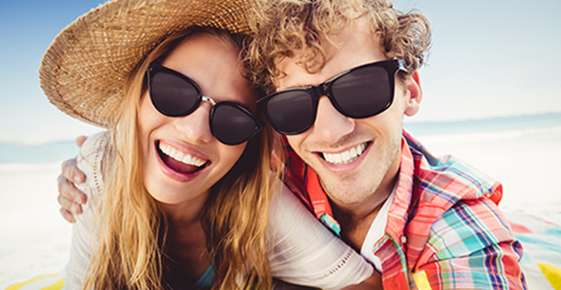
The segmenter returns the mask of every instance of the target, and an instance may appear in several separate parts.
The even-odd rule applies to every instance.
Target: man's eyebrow
[[[288,86],[290,87],[286,87],[278,91],[293,89],[309,88],[315,85],[310,84],[299,83],[297,83],[299,84]]]
[[[277,88],[276,91],[281,91],[293,89],[304,89],[313,87],[322,83],[313,84],[311,83],[296,83],[296,84],[288,86],[289,87],[284,87],[281,89]]]
[[[310,84],[298,83],[289,87],[284,88],[281,90],[276,90],[279,91],[292,89],[309,88],[322,84],[324,84],[330,82],[339,77],[351,71],[352,69],[353,68],[349,68],[333,75],[324,81],[318,84]]]

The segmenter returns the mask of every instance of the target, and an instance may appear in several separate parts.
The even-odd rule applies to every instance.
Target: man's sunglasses
[[[291,135],[300,134],[312,127],[316,119],[318,103],[321,96],[327,96],[335,108],[342,114],[351,118],[366,118],[382,113],[390,107],[393,101],[394,93],[395,76],[397,71],[406,71],[404,59],[394,59],[370,63],[356,67],[335,76],[323,83],[316,86],[290,89],[275,93],[259,100],[259,105],[264,107],[267,116],[274,129],[283,134]]]
[[[178,72],[163,66],[157,63],[153,63],[149,68],[146,75],[148,88],[151,100],[155,108],[162,114],[169,117],[181,117],[186,116],[194,112],[202,102],[206,102],[210,103],[212,107],[209,120],[211,132],[220,142],[229,145],[236,145],[247,141],[253,137],[261,130],[262,126],[251,111],[239,103],[230,101],[216,102],[209,97],[203,95],[200,88],[197,83],[188,77]]]

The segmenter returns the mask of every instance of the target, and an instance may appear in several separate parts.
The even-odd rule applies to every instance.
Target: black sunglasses
[[[251,111],[239,103],[230,101],[216,102],[209,97],[203,95],[200,88],[197,83],[188,77],[178,72],[163,66],[158,63],[152,63],[149,68],[146,75],[148,88],[151,100],[155,108],[162,114],[169,117],[181,117],[189,115],[197,109],[202,102],[206,102],[210,103],[212,107],[209,118],[209,122],[212,134],[221,142],[227,145],[236,145],[247,141],[256,135],[263,127]]]
[[[265,107],[266,114],[274,129],[283,134],[290,135],[300,134],[312,127],[316,119],[318,103],[321,96],[327,96],[335,108],[342,114],[351,118],[367,118],[382,113],[390,107],[393,101],[394,95],[395,75],[397,71],[407,71],[405,67],[405,61],[401,59],[394,59],[370,63],[356,67],[335,76],[323,83],[316,86],[290,89],[275,93],[259,100],[258,104]]]

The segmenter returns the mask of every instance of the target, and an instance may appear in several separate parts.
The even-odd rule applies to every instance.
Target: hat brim
[[[192,26],[212,27],[227,30],[233,33],[249,33],[247,20],[248,2],[243,0],[117,0],[102,5],[81,16],[67,27],[55,38],[43,57],[39,71],[40,84],[50,102],[67,114],[78,119],[104,127],[110,127],[115,120],[116,110],[123,98],[125,81],[132,70],[150,51],[166,37]]]

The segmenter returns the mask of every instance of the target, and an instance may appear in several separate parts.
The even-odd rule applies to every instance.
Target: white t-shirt
[[[393,200],[395,193],[395,188],[382,206],[377,215],[374,219],[371,225],[363,243],[361,247],[361,255],[373,264],[380,273],[382,271],[381,262],[379,258],[375,256],[373,251],[375,243],[383,237],[387,223],[390,206]]]

